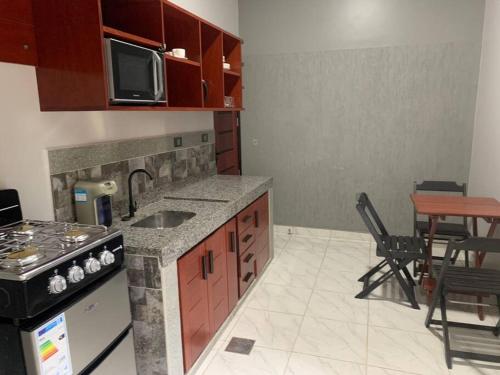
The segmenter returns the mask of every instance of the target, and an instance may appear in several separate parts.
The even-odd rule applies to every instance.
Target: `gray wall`
[[[245,41],[245,111],[242,115],[242,138],[243,170],[245,174],[270,175],[275,177],[275,222],[279,224],[350,230],[364,229],[354,209],[355,192],[365,191],[370,194],[390,230],[410,231],[412,217],[409,197],[414,179],[452,179],[466,182],[468,178],[480,54],[484,2],[467,0],[318,0],[306,2],[297,0],[240,0],[240,32]]]

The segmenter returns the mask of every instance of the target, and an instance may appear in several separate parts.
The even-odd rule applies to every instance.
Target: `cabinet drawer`
[[[239,254],[241,255],[245,253],[250,246],[255,242],[256,238],[256,229],[252,226],[251,226],[241,233],[239,235],[239,240],[238,238],[239,246]]]
[[[246,254],[240,257],[240,271],[241,269],[239,283],[240,299],[251,284],[255,279],[256,254],[252,252],[252,249],[249,249]]]
[[[253,227],[255,223],[255,218],[256,206],[255,202],[240,212],[237,216],[238,229],[238,233],[241,233],[251,226]]]

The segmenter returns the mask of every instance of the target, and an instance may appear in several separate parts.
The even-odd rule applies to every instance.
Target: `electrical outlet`
[[[201,141],[205,143],[208,142],[208,133],[202,133],[201,137]]]
[[[181,147],[182,145],[182,137],[174,137],[174,147]]]

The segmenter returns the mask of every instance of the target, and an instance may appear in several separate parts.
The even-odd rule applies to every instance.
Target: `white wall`
[[[193,13],[194,13],[212,23],[221,27],[225,30],[236,35],[239,35],[239,23],[238,0],[170,0],[174,3]]]
[[[213,118],[211,112],[195,113],[152,113],[130,112],[117,113],[105,112],[66,112],[44,113],[39,111],[36,77],[34,67],[12,64],[0,63],[0,81],[2,89],[0,93],[0,188],[17,188],[20,193],[25,217],[36,219],[53,219],[52,201],[46,150],[51,147],[66,146],[95,142],[150,136],[213,128]],[[176,3],[231,32],[238,34],[238,0],[177,0]]]
[[[469,182],[469,195],[484,196],[490,196],[500,200],[500,0],[487,0],[485,11],[482,52],[480,70],[475,123]],[[487,227],[484,223],[481,227],[481,234],[485,234]]]

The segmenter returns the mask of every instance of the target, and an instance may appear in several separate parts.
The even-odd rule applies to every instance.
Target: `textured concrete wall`
[[[348,38],[349,33],[358,30],[355,23],[342,23],[346,29],[341,31],[347,37],[333,40],[324,34],[317,34],[317,38],[329,40],[311,42],[314,47],[307,51],[303,39],[299,39],[294,53],[290,18],[296,16],[302,8],[296,0],[290,1],[285,13],[278,5],[284,3],[280,0],[269,2],[242,0],[240,4],[240,24],[242,36],[245,40],[245,111],[242,116],[242,138],[243,170],[245,174],[270,175],[275,178],[275,222],[279,224],[350,230],[364,229],[354,207],[356,192],[365,191],[370,194],[383,219],[391,230],[409,232],[412,224],[412,209],[409,199],[413,181],[421,179],[449,179],[464,181],[468,178],[481,43],[482,13],[484,2],[434,1],[449,10],[452,19],[443,18],[440,28],[434,27],[435,39],[431,42],[428,33],[417,40],[418,30],[400,29],[407,33],[408,44],[392,35],[394,28],[405,20],[387,21],[387,36],[384,43],[383,25],[370,22],[370,14],[364,14],[364,33],[358,32],[356,40]],[[298,27],[306,33],[309,25],[316,30],[326,29],[325,22],[333,3],[346,5],[345,1],[328,1],[318,0],[311,3],[312,12],[303,11]],[[413,28],[423,28],[419,21],[426,23],[424,15],[432,12],[431,2],[402,2],[407,7],[392,5],[390,15],[411,18],[411,6],[429,8],[413,13]],[[258,17],[265,9],[266,18],[273,17],[268,12],[277,12],[270,37],[264,40],[256,29],[264,24]],[[459,31],[456,41],[450,41],[454,30],[459,28],[455,21],[468,15],[473,21],[466,22],[467,32]],[[382,37],[363,44],[362,37],[369,34],[370,27]],[[383,6],[376,15],[382,20],[391,18],[379,14],[389,9]],[[332,21],[340,16],[330,17],[333,30],[339,31],[339,24]],[[345,49],[349,42],[354,48]],[[284,43],[279,44],[278,33]]]

